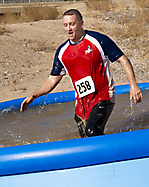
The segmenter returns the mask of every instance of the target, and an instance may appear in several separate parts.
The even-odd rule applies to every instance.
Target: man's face
[[[84,34],[83,27],[83,21],[78,19],[77,19],[75,15],[65,15],[63,18],[64,27],[69,39],[73,42],[76,43],[78,42],[83,35]]]

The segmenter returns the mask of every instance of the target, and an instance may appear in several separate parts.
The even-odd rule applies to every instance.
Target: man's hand
[[[47,94],[52,91],[61,80],[63,76],[64,75],[54,76],[50,75],[49,77],[41,86],[22,102],[20,110],[21,111],[23,112],[26,111],[26,110],[29,104],[30,105],[34,100],[34,99]]]
[[[136,104],[140,102],[141,102],[141,101],[143,98],[142,92],[141,91],[137,84],[134,73],[133,68],[130,61],[129,60],[125,55],[122,55],[117,61],[120,63],[124,70],[130,83],[131,88],[130,89],[130,100],[134,99],[134,101]]]
[[[27,110],[28,105],[30,105],[34,100],[33,96],[32,95],[28,97],[22,102],[21,106],[20,111],[23,112]]]
[[[142,93],[139,87],[137,86],[131,86],[130,91],[130,100],[134,99],[134,103],[136,104],[140,102],[142,102],[140,101],[144,98],[143,97]]]

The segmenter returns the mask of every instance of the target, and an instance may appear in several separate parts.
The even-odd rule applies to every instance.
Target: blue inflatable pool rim
[[[0,148],[0,176],[27,173],[48,171],[68,169],[103,164],[114,162],[124,161],[128,160],[144,158],[149,157],[149,144],[146,140],[148,139],[149,135],[149,129],[145,129],[147,130],[143,130],[114,134],[101,136],[81,139],[81,138],[77,139],[61,141],[45,143],[25,145],[19,146]]]
[[[36,99],[34,101],[30,106],[35,106],[57,103],[63,103],[68,102],[75,101],[75,91],[73,90],[71,91],[59,92],[55,93],[51,93],[49,94]],[[15,100],[10,100],[2,102],[0,102],[0,111],[4,109],[8,109],[8,108],[12,110],[20,108],[22,102],[25,98],[24,96],[23,98],[13,99]],[[129,93],[130,87],[130,85],[128,84],[124,85],[121,85],[115,86],[115,93],[116,95],[119,94]],[[138,83],[138,86],[143,90],[148,90],[149,88],[149,83]]]

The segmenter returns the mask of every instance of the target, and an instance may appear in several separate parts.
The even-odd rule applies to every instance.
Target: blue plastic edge
[[[61,92],[47,94],[46,96],[43,96],[34,100],[34,102],[29,106],[35,106],[57,103],[61,103],[75,101],[75,91],[73,90],[69,91]],[[25,98],[24,96],[23,98],[13,99],[15,100],[10,100],[2,102],[0,102],[0,111],[4,109],[11,109],[11,110],[20,108],[22,102]],[[129,93],[130,87],[130,85],[128,84],[124,85],[121,85],[115,86],[115,93],[116,95],[119,94]],[[138,83],[138,86],[143,90],[148,90],[149,88],[149,82],[147,83]]]
[[[75,168],[108,163],[128,160],[144,158],[149,157],[149,141],[147,141],[149,136],[149,129],[145,129],[147,130],[142,130],[122,133],[107,135],[103,136],[69,140],[53,142],[36,144],[25,145],[19,146],[0,148],[0,176],[28,173],[47,171]]]
[[[49,104],[58,103],[70,102],[75,100],[75,94],[74,90],[70,91],[60,92],[55,93],[51,93],[44,96],[42,96],[34,100],[32,104],[29,106],[36,106]],[[8,108],[12,110],[20,108],[21,104],[26,97],[21,97],[23,98],[13,99],[15,100],[10,100],[2,102],[0,102],[0,111],[4,109],[8,109]]]

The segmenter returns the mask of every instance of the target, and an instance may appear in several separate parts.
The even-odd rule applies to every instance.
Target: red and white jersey
[[[69,40],[68,40],[59,47],[56,53],[53,67],[51,75],[60,75],[68,73],[72,81],[76,94],[76,100],[77,100],[75,109],[75,113],[81,118],[87,120],[87,119],[92,108],[99,102],[103,100],[111,100],[114,95],[114,90],[113,79],[109,69],[109,60],[114,61],[121,57],[123,55],[122,51],[118,48],[114,42],[106,36],[96,32],[90,31],[86,31],[84,36],[79,42],[74,44]]]

